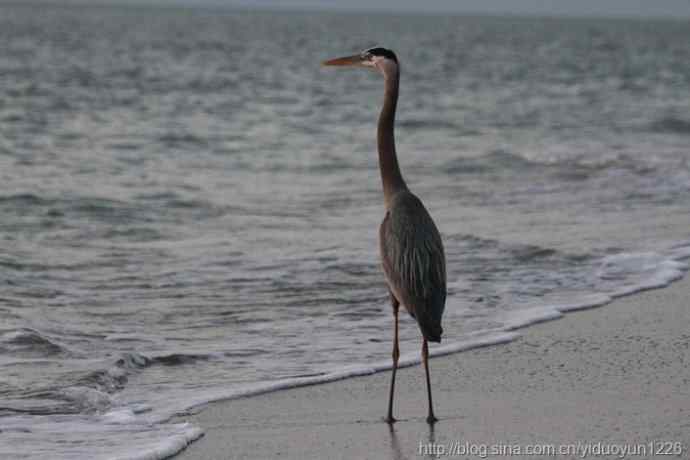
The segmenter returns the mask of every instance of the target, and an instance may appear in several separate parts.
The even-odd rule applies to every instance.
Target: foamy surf
[[[186,423],[167,423],[151,424],[135,418],[106,413],[89,417],[46,416],[40,417],[32,416],[30,421],[23,417],[7,417],[3,419],[2,433],[3,442],[0,446],[0,458],[48,458],[56,460],[92,459],[97,460],[161,460],[172,456],[203,435],[203,431],[199,427]],[[32,450],[28,452],[21,447],[31,446]],[[88,451],[82,445],[89,442]]]
[[[78,444],[89,438],[88,458],[99,460],[157,460],[170,457],[203,435],[203,428],[183,421],[184,414],[216,401],[244,398],[311,385],[315,385],[388,371],[393,365],[388,357],[368,363],[350,364],[327,369],[316,370],[309,376],[240,385],[229,388],[197,388],[192,390],[170,389],[168,395],[147,403],[86,387],[73,386],[63,390],[61,394],[75,406],[91,413],[68,415],[29,415],[7,416],[3,418],[3,435],[7,442],[0,449],[0,456],[9,458],[18,455],[15,446],[24,445],[39,437],[46,450],[36,449],[28,458],[40,458],[47,455],[56,460],[79,458],[84,452]],[[604,306],[615,298],[649,289],[662,288],[681,278],[688,269],[688,265],[682,261],[690,257],[690,243],[681,243],[659,252],[624,253],[601,258],[597,274],[608,293],[589,293],[563,301],[520,308],[496,317],[501,326],[492,330],[477,331],[468,337],[454,337],[449,333],[441,345],[432,347],[430,356],[435,357],[511,342],[520,337],[519,329],[540,323],[559,319],[569,312]],[[175,354],[150,357],[130,353],[124,356],[104,374],[115,381],[126,378],[127,369],[134,370],[161,363],[179,362],[182,358]],[[420,364],[419,351],[403,352],[399,364],[400,368]],[[22,336],[38,341],[36,331],[4,333],[6,341],[16,344]],[[454,301],[450,297],[447,308],[452,309]],[[97,447],[99,438],[103,440],[102,447]],[[390,344],[384,340],[384,349]]]

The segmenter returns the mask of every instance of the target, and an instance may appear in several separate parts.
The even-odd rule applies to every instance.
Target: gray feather
[[[445,258],[441,237],[432,219],[420,200],[410,192],[406,190],[396,194],[380,228],[380,245],[383,269],[392,293],[405,307],[412,316],[416,318],[425,337],[431,341],[439,341],[442,331],[441,322],[446,296],[446,281]]]

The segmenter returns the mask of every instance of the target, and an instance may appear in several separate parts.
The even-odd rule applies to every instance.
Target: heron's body
[[[407,189],[395,195],[381,225],[379,234],[382,265],[391,294],[403,305],[410,315],[416,319],[423,335],[429,341],[440,342],[442,333],[441,320],[444,309],[446,294],[446,278],[444,253],[441,237],[433,221],[421,201]]]
[[[428,423],[436,422],[433,409],[428,362],[428,341],[440,342],[442,331],[441,322],[446,296],[446,275],[444,251],[441,237],[434,222],[422,203],[408,188],[401,174],[397,159],[394,136],[394,123],[399,90],[399,65],[394,52],[381,48],[373,48],[358,55],[326,61],[325,65],[373,67],[384,75],[384,100],[378,122],[377,137],[379,160],[386,214],[379,230],[381,260],[389,290],[395,321],[393,356],[393,368],[389,398],[387,421],[391,423],[395,421],[393,417],[393,400],[396,375],[399,357],[398,334],[398,316],[400,303],[416,319],[423,336],[422,354],[426,376],[429,408]]]

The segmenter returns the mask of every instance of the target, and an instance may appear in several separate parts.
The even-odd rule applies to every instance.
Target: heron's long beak
[[[362,66],[363,58],[358,54],[358,55],[347,56],[333,59],[322,62],[322,66]]]

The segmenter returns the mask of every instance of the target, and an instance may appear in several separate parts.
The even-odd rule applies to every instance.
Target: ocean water
[[[683,276],[690,253],[690,26],[686,22],[259,12],[221,10],[84,8],[0,6],[0,415],[0,459],[158,459],[177,452],[204,430],[174,417],[210,401],[374,372],[389,367],[393,321],[378,260],[377,231],[384,212],[375,151],[375,124],[382,93],[382,79],[371,71],[322,69],[320,61],[378,44],[395,49],[403,66],[396,136],[401,166],[411,188],[424,200],[445,239],[449,287],[443,344],[432,348],[435,355],[515,339],[519,327],[559,317],[566,311],[604,305],[614,297],[663,286]],[[421,346],[414,321],[404,317],[401,334],[404,363],[415,363]]]

